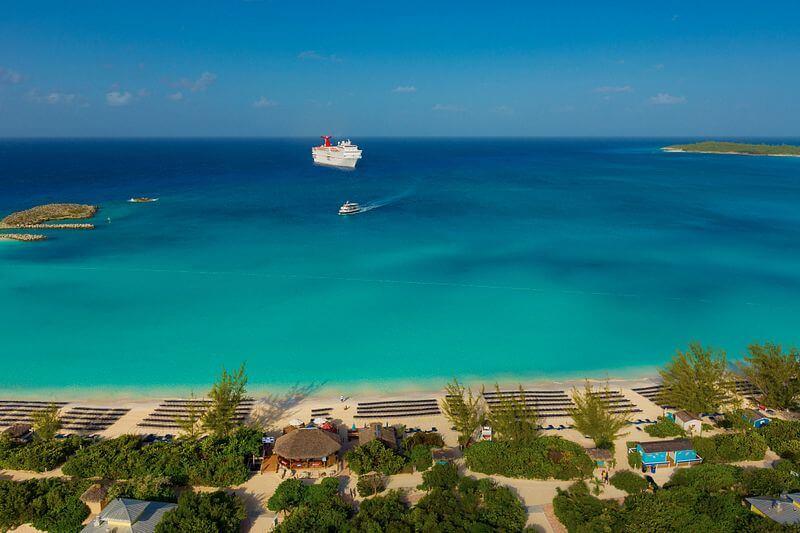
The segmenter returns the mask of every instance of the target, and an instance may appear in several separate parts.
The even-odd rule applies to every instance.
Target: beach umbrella
[[[289,424],[296,427],[300,427],[304,426],[304,422],[302,420],[296,419],[294,419],[290,421]]]
[[[318,417],[313,419],[313,423],[316,425],[321,425],[326,423],[328,421],[324,418]]]

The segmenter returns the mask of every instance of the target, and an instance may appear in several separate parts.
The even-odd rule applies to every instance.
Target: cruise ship
[[[323,144],[312,148],[312,157],[315,164],[347,169],[354,169],[358,160],[362,158],[362,151],[349,140],[338,142],[335,146],[331,144],[331,136],[322,136]]]
[[[338,214],[341,215],[348,215],[355,214],[361,212],[361,207],[358,203],[346,201],[340,208]]]

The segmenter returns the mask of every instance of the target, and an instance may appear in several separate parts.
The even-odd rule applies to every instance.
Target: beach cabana
[[[614,459],[612,452],[610,450],[601,448],[591,448],[586,450],[587,455],[589,456],[598,468],[606,468],[610,466]]]
[[[759,411],[752,409],[744,409],[742,413],[743,419],[751,426],[755,428],[759,428],[764,426],[770,423],[770,419],[765,415]]]
[[[9,439],[21,442],[26,442],[32,439],[32,428],[31,424],[21,423],[16,423],[5,429],[2,434]]]
[[[398,448],[398,442],[396,432],[394,427],[383,427],[381,423],[373,422],[367,426],[358,430],[358,445],[363,445],[376,440],[380,442],[390,449],[397,450]]]
[[[641,442],[637,444],[635,448],[630,449],[628,453],[639,453],[641,457],[643,471],[649,469],[654,473],[658,467],[669,467],[688,466],[701,463],[702,459],[694,450],[692,442],[688,439],[672,439],[674,440],[661,441]]]
[[[337,435],[331,432],[312,427],[313,428],[299,428],[277,438],[272,452],[278,457],[278,464],[290,469],[325,468],[336,465],[338,461],[337,453],[341,448],[341,444]]]
[[[93,484],[86,489],[79,499],[89,508],[91,514],[99,514],[106,505],[107,503],[107,494],[111,484],[107,482],[99,482]]]
[[[685,431],[695,434],[699,434],[702,430],[702,422],[697,415],[685,410],[681,410],[674,413],[671,417],[668,414],[668,418],[670,418]]]

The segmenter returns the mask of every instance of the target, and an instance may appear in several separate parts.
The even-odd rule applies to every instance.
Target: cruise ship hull
[[[313,154],[313,162],[318,165],[328,166],[347,169],[354,169],[358,160],[357,158],[345,158],[337,156],[333,156],[325,154],[321,155]]]

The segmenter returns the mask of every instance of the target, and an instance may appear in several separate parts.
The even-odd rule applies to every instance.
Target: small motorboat
[[[146,203],[157,202],[159,198],[139,197],[129,198],[128,202],[133,203]]]
[[[358,203],[346,201],[340,208],[338,212],[339,215],[349,215],[356,214],[361,212],[361,207]]]

